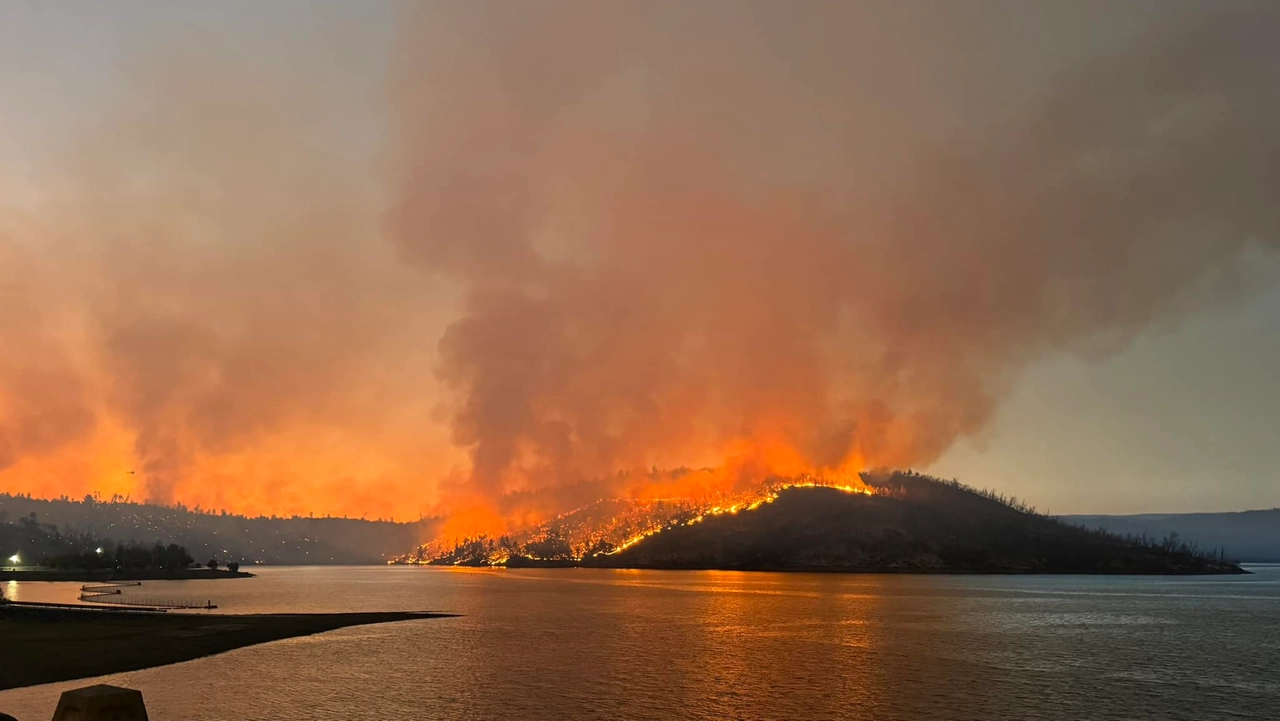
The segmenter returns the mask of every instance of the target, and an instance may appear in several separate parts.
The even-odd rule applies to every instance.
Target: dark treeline
[[[133,539],[118,541],[86,532],[63,533],[53,524],[41,523],[38,514],[33,512],[12,522],[0,518],[0,552],[8,565],[13,565],[8,559],[16,556],[22,566],[37,566],[62,570],[178,570],[188,568],[194,564],[194,559],[185,547],[175,543],[147,545]]]
[[[65,498],[48,500],[0,492],[0,523],[34,514],[64,536],[83,534],[120,539],[136,539],[138,544],[150,548],[156,543],[185,545],[196,559],[217,558],[241,563],[296,564],[341,564],[382,563],[429,538],[435,519],[426,519],[410,523],[322,517],[247,517],[220,511],[139,503],[121,495],[103,499],[92,495],[76,500]]]
[[[1073,522],[1070,518],[1057,517],[1038,511],[1035,506],[1015,496],[1007,496],[993,489],[979,488],[965,484],[956,479],[944,480],[909,470],[891,474],[880,482],[889,493],[905,496],[928,497],[928,484],[934,484],[977,496],[1023,514],[1033,516],[1071,529],[1085,532],[1096,538],[1112,542],[1121,542],[1134,548],[1216,563],[1235,563],[1239,559],[1229,558],[1226,549],[1220,546],[1202,546],[1198,541],[1185,539],[1176,531],[1171,531],[1160,536],[1152,536],[1145,533],[1119,533],[1100,526]],[[916,483],[909,491],[903,479]],[[876,476],[870,473],[867,478],[876,483]]]
[[[136,543],[127,545],[122,543],[104,547],[101,554],[96,549],[43,557],[38,561],[39,565],[62,570],[99,570],[104,569],[127,570],[180,570],[192,567],[196,563],[185,547],[174,544],[163,545],[157,544],[150,548]]]

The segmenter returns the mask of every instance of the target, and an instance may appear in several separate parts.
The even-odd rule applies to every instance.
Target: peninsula
[[[1172,534],[1162,537],[1124,535],[1079,525],[1038,512],[1022,500],[909,471],[863,473],[860,485],[826,485],[811,478],[775,479],[767,493],[700,511],[662,502],[647,505],[609,498],[558,517],[519,536],[467,538],[442,553],[429,554],[425,546],[399,562],[457,566],[572,567],[651,569],[1023,574],[1127,574],[1170,575],[1247,573],[1220,547],[1206,547]]]
[[[405,612],[234,615],[157,613],[65,606],[42,606],[0,602],[0,690],[118,673],[186,661],[243,647],[292,637],[309,635],[351,626],[441,618],[452,614]]]

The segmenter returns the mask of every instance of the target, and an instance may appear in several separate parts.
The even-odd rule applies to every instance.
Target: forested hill
[[[88,498],[78,501],[66,499],[47,500],[0,493],[0,523],[30,518],[65,535],[87,534],[124,543],[175,543],[186,547],[195,558],[283,565],[381,563],[428,538],[433,521],[426,520],[409,523],[340,518],[278,517],[251,517],[132,502],[103,502]]]
[[[664,568],[1011,573],[1167,574],[1242,572],[1235,564],[1221,560],[1214,549],[1190,547],[1172,539],[1137,539],[1083,528],[1039,514],[1021,504],[957,484],[914,474],[897,473],[877,481],[881,492],[868,496],[827,488],[793,488],[782,492],[774,502],[732,515],[707,516],[699,523],[675,527],[653,535],[619,553],[588,560],[589,565],[635,568]]]
[[[1102,528],[1117,534],[1161,538],[1175,534],[1182,540],[1203,547],[1221,547],[1230,556],[1244,562],[1267,563],[1280,563],[1280,509],[1211,513],[1063,516],[1065,521],[1091,528]]]

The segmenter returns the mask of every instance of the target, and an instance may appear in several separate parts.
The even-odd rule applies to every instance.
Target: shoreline
[[[156,613],[110,608],[38,605],[9,603],[0,605],[0,691],[145,669],[196,659],[248,646],[354,626],[453,617],[457,614],[403,611],[395,612],[224,615],[216,614]]]
[[[761,573],[807,574],[886,575],[916,575],[931,576],[944,575],[967,576],[1128,576],[1155,577],[1204,577],[1252,575],[1243,565],[1267,565],[1263,564],[1236,564],[1218,569],[1128,570],[1093,569],[1079,570],[927,568],[923,567],[868,567],[817,565],[775,566],[767,565],[735,567],[726,565],[697,564],[683,565],[613,565],[575,561],[531,561],[514,564],[395,563],[387,565],[448,569],[452,568],[530,570],[561,569],[584,569],[634,571],[715,571]]]
[[[89,582],[187,580],[204,580],[238,578],[252,578],[254,574],[244,571],[232,571],[224,569],[213,570],[202,568],[173,570],[157,569],[141,569],[119,570],[112,569],[94,570],[67,570],[45,569],[19,570],[0,570],[0,582]]]

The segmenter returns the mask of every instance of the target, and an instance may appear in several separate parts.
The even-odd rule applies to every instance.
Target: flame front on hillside
[[[776,500],[786,489],[821,487],[854,494],[872,495],[879,492],[856,475],[835,477],[802,474],[788,478],[770,477],[745,489],[716,491],[697,496],[676,496],[662,497],[641,493],[626,497],[605,498],[508,534],[481,532],[468,536],[441,536],[421,546],[413,553],[395,559],[393,563],[482,566],[505,565],[514,559],[541,562],[575,562],[587,558],[617,554],[654,535],[673,528],[697,524],[708,518],[753,510]],[[694,471],[692,475],[717,474],[713,471]]]

